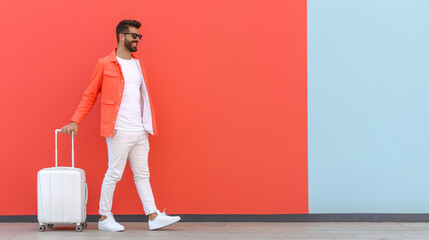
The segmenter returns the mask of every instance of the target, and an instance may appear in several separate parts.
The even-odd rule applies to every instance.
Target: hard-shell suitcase
[[[58,167],[57,140],[57,134],[62,131],[59,129],[55,129],[55,167],[45,168],[39,171],[37,175],[37,198],[39,231],[44,231],[46,227],[51,228],[55,224],[76,224],[76,231],[79,232],[86,228],[86,208],[88,193],[85,174],[84,170],[74,167],[74,137],[72,133],[72,167]]]

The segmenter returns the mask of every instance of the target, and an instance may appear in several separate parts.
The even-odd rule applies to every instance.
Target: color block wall
[[[308,0],[308,126],[309,136],[309,213],[427,213],[429,209],[429,160],[429,124],[429,73],[428,68],[429,44],[429,2],[422,0],[361,0],[357,1],[329,0]]]
[[[150,156],[151,180],[158,207],[171,213],[186,214],[276,214],[315,213],[425,213],[429,211],[427,184],[429,180],[428,142],[429,130],[429,74],[426,67],[429,54],[429,2],[424,0],[243,0],[130,1],[121,5],[116,1],[26,1],[5,3],[0,10],[2,57],[0,62],[3,85],[0,96],[3,108],[0,144],[1,190],[0,215],[36,215],[36,173],[40,169],[54,164],[54,129],[67,124],[87,85],[97,59],[106,55],[116,46],[114,27],[124,18],[141,20],[143,38],[138,53],[146,67],[158,121],[160,136],[150,138],[151,148]],[[76,165],[86,170],[89,188],[88,214],[98,214],[98,202],[101,184],[107,165],[106,141],[99,136],[99,102],[82,124],[76,142]],[[115,214],[142,214],[143,210],[133,183],[129,167],[117,187],[113,210]],[[60,160],[64,166],[69,163],[70,139],[62,136],[60,140]]]
[[[306,0],[291,1],[275,0],[266,2],[233,0],[209,1],[184,0],[139,1],[33,1],[5,2],[0,11],[2,56],[1,61],[3,87],[0,98],[3,103],[2,126],[0,137],[1,181],[2,197],[0,201],[0,215],[36,215],[36,174],[37,170],[54,165],[54,130],[68,123],[88,83],[97,59],[110,53],[116,45],[115,25],[124,18],[136,19],[142,22],[141,32],[143,36],[138,53],[146,67],[159,127],[159,136],[150,138],[151,147],[150,158],[151,180],[158,207],[172,213],[203,214],[249,214],[308,213],[307,171]],[[88,214],[97,214],[101,184],[107,165],[105,140],[99,136],[99,102],[81,125],[76,141],[76,165],[86,170],[89,191]],[[143,212],[132,178],[132,174],[127,166],[123,179],[117,186],[113,209],[114,214],[139,214]],[[60,165],[69,165],[70,138],[60,137]]]

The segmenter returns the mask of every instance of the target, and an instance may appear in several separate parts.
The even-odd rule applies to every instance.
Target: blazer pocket
[[[111,121],[112,116],[115,109],[115,99],[104,97],[105,98],[101,98],[101,120],[104,121]]]
[[[115,71],[107,70],[104,71],[103,82],[103,88],[116,88],[120,79],[120,73]]]
[[[115,99],[111,98],[104,97],[104,99],[102,96],[101,101],[101,103],[109,105],[114,105],[116,101]]]
[[[104,74],[111,77],[120,77],[120,73],[118,71],[108,70],[104,70]]]
[[[109,70],[105,70],[104,73],[102,85],[102,91],[101,91],[105,98],[106,104],[109,104],[113,100],[114,102],[115,95],[116,91],[117,93],[118,84],[120,81],[120,73],[116,71]],[[102,101],[103,103],[103,99],[102,97]]]

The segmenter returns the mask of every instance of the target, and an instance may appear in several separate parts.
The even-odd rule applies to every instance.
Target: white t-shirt
[[[138,64],[134,58],[127,60],[117,57],[121,67],[125,82],[123,95],[121,104],[119,110],[115,125],[115,129],[122,130],[133,131],[144,130],[142,118],[141,96],[141,92],[142,76],[140,72],[140,68],[136,65]]]

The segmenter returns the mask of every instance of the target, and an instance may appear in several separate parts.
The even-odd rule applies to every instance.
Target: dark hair
[[[138,30],[141,26],[141,23],[135,20],[123,20],[121,21],[120,21],[116,28],[116,32],[117,42],[119,42],[119,34],[122,33],[126,32],[128,31],[130,26],[132,27],[136,27]]]

